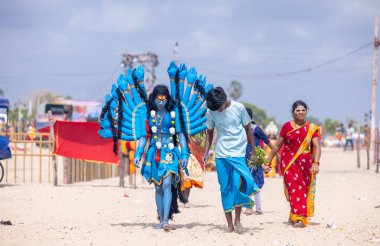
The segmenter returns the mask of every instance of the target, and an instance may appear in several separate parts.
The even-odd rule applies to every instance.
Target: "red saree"
[[[315,184],[315,175],[312,174],[310,170],[312,165],[312,139],[319,136],[319,127],[311,123],[307,123],[299,128],[293,129],[291,122],[287,122],[281,127],[280,136],[284,138],[284,147],[281,156],[280,170],[283,174],[284,180],[284,189],[285,195],[290,204],[290,218],[293,222],[302,221],[305,225],[309,224],[308,217],[313,216],[314,210]]]

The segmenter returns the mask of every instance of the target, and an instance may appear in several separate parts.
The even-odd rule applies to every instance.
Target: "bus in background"
[[[39,105],[39,106],[37,110],[36,121],[35,119],[36,127],[37,131],[48,126],[49,124],[49,118],[48,113],[50,110],[54,121],[59,120],[68,120],[70,116],[71,116],[73,112],[73,108],[71,105],[58,103],[46,103]]]
[[[53,121],[60,120],[79,122],[97,121],[101,111],[102,107],[101,102],[97,101],[80,100],[64,99],[56,99],[54,102],[41,104],[38,108],[35,122],[37,131],[41,133],[49,133],[49,119],[48,112],[51,111]]]

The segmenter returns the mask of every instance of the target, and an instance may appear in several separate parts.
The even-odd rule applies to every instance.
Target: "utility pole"
[[[176,42],[173,50],[174,60],[174,61],[177,65],[179,64],[178,53],[178,48],[179,44],[180,43]]]
[[[378,17],[376,17],[375,20],[375,26],[374,35],[375,33],[374,42],[374,49],[373,64],[373,68],[372,89],[372,106],[371,113],[372,111],[371,124],[371,144],[372,148],[376,153],[375,143],[376,135],[375,137],[376,119],[376,90],[377,84],[376,86],[377,74],[378,53],[378,47],[380,43],[380,41],[378,37],[379,31],[379,26]],[[377,161],[375,157],[374,160],[374,164],[377,164]],[[376,156],[376,154],[373,155]]]
[[[122,60],[121,65],[124,70],[124,74],[126,72],[128,68],[134,68],[138,65],[140,64],[144,67],[145,71],[145,73],[144,82],[147,94],[149,94],[153,89],[156,78],[155,71],[155,69],[158,65],[159,64],[157,55],[151,52],[149,52],[141,54],[134,54],[127,52],[126,52],[122,54]]]
[[[159,65],[158,57],[155,53],[149,52],[141,54],[133,54],[125,51],[122,55],[121,67],[123,68],[125,75],[128,68],[133,69],[139,65],[143,66],[145,70],[144,83],[147,95],[152,91],[156,80],[155,69]],[[130,151],[128,151],[128,155],[125,155],[122,151],[121,141],[119,141],[119,169],[120,173],[119,178],[119,187],[124,187],[124,178],[125,170],[127,170],[127,173],[133,178],[130,172],[130,166],[129,159]],[[136,180],[134,179],[133,187],[136,188],[135,184]],[[130,183],[131,185],[131,178]]]

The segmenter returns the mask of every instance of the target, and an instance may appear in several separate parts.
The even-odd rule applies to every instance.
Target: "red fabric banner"
[[[204,154],[205,148],[200,146],[200,144],[196,143],[196,141],[194,139],[190,138],[189,144],[191,152],[196,158],[200,164],[202,169],[204,170],[204,163],[202,162],[202,158]]]
[[[78,122],[60,121],[56,121],[54,125],[54,138],[55,142],[54,147],[54,153],[61,156],[89,161],[118,164],[119,161],[118,156],[113,153],[113,142],[111,138],[106,139],[102,138],[97,134],[100,127],[97,122]]]

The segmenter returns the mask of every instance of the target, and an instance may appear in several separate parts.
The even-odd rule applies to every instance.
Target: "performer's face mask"
[[[155,98],[155,103],[158,109],[161,110],[165,107],[167,101],[167,97],[164,95],[157,95],[156,100]]]

